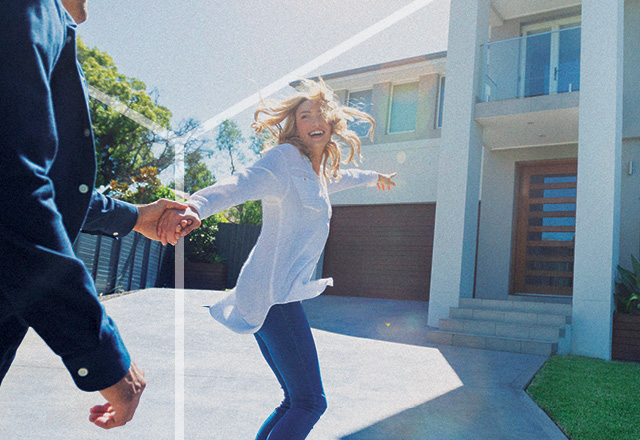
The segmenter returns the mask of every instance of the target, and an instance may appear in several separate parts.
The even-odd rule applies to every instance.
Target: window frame
[[[434,125],[434,129],[442,129],[443,118],[444,100],[444,95],[445,81],[446,75],[440,75],[438,79],[438,90],[436,104],[436,111]]]
[[[346,103],[345,103],[347,107],[356,108],[351,106],[350,105],[350,100],[352,93],[358,93],[362,92],[371,91],[371,99],[369,103],[369,106],[371,110],[373,107],[373,87],[366,87],[364,88],[351,89],[347,90],[346,99]],[[349,128],[357,134],[359,138],[366,138],[367,134],[365,133],[364,135],[360,135],[354,130],[349,127]],[[367,111],[365,112],[371,115],[371,111]]]
[[[415,133],[417,129],[417,118],[419,98],[419,85],[420,83],[418,79],[408,81],[400,82],[392,84],[389,95],[389,102],[387,115],[386,134],[389,135],[393,135],[407,133]],[[414,128],[410,130],[398,131],[391,131],[391,118],[393,111],[393,100],[395,88],[398,86],[408,85],[409,84],[416,84],[416,110],[415,117]]]

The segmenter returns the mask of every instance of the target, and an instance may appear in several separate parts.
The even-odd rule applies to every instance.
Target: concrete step
[[[530,325],[554,327],[562,327],[571,322],[571,315],[536,312],[526,312],[490,309],[486,308],[474,308],[458,307],[456,308],[450,308],[449,318],[454,319],[503,322],[501,323],[508,323]]]
[[[565,337],[565,327],[542,326],[492,321],[458,319],[441,319],[439,323],[439,330],[449,332],[478,335],[483,336],[493,336],[526,340],[532,340],[553,343],[558,343],[560,338]]]
[[[566,304],[547,302],[539,302],[512,300],[498,300],[471,298],[461,298],[459,302],[459,308],[465,308],[484,309],[519,312],[532,313],[543,313],[559,315],[565,315],[570,316],[572,312],[572,308],[571,304]]]
[[[437,344],[457,346],[498,351],[504,351],[518,353],[548,356],[558,352],[558,343],[515,338],[491,336],[434,330],[429,332],[428,337],[429,342]]]
[[[520,301],[541,302],[554,303],[565,304],[572,305],[572,296],[554,296],[550,295],[534,294],[508,294],[508,300],[513,301]]]

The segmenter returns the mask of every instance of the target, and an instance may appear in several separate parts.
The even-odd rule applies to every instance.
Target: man
[[[91,233],[122,237],[133,229],[157,241],[156,223],[166,208],[185,209],[185,205],[166,200],[138,207],[103,196],[93,190],[95,175],[95,154],[84,78],[76,60],[75,27],[86,19],[86,0],[11,0],[2,0],[0,6],[0,382],[5,375],[28,328],[32,327],[61,359],[79,388],[86,391],[100,391],[108,403],[91,408],[90,421],[105,429],[123,425],[132,418],[145,385],[143,373],[131,360],[115,324],[98,301],[93,281],[74,252],[71,244],[81,229]]]

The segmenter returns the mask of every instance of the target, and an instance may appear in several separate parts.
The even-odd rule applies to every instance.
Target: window
[[[440,79],[439,83],[438,102],[437,107],[436,124],[436,128],[442,128],[443,114],[444,97],[445,91],[445,78],[443,75]]]
[[[366,113],[371,114],[372,102],[372,89],[354,92],[350,92],[348,98],[348,106],[355,108]],[[370,129],[371,123],[361,120],[357,120],[353,122],[349,122],[348,128],[352,130],[360,137],[365,137]]]
[[[417,101],[418,95],[418,82],[402,84],[393,86],[391,100],[391,106],[389,116],[388,133],[396,133],[414,131],[416,126]]]
[[[520,74],[522,80],[520,86],[520,96],[526,97],[576,91],[580,89],[580,59],[581,21],[580,17],[574,17],[526,26],[522,28],[522,47],[524,54],[521,61]]]

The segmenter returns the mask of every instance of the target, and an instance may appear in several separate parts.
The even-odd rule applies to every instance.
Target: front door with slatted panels
[[[575,222],[577,179],[577,160],[571,159],[554,161],[517,163],[518,188],[517,199],[514,270],[514,278],[512,284],[512,294],[538,294],[572,296],[575,236]]]

